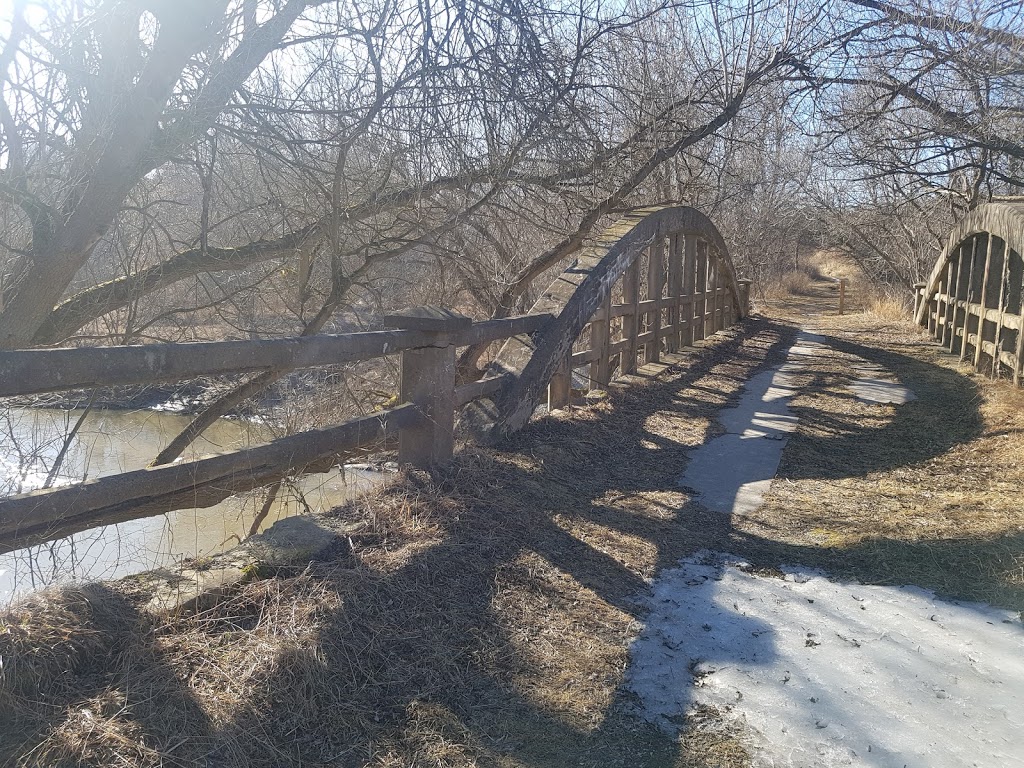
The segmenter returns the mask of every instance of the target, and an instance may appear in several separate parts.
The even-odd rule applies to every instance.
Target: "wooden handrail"
[[[506,379],[502,376],[487,378],[455,388],[454,348],[536,332],[550,322],[552,316],[541,313],[475,323],[447,312],[457,330],[452,332],[414,316],[419,328],[277,340],[19,351],[0,353],[0,395],[22,395],[86,387],[173,381],[204,375],[243,372],[277,367],[308,368],[370,359],[401,352],[404,378],[423,379],[424,398],[405,391],[402,405],[328,428],[308,431],[270,441],[264,445],[175,464],[120,473],[77,484],[0,499],[0,553],[67,536],[89,528],[167,513],[176,509],[209,507],[232,495],[269,484],[291,475],[326,471],[348,454],[399,441],[399,459],[424,466],[442,463],[452,454],[452,410],[476,399],[492,395]],[[410,371],[410,359],[422,360],[433,355],[448,356],[452,365]],[[435,412],[439,394],[448,416]],[[389,317],[395,323],[416,314]]]
[[[132,346],[44,349],[0,352],[0,397],[27,395],[106,386],[147,384],[187,380],[201,376],[251,372],[278,368],[301,369],[364,361],[431,345],[434,339],[432,334],[423,330],[395,329],[378,331],[265,340],[157,344]],[[451,341],[456,347],[498,340],[516,335],[534,333],[551,320],[551,315],[540,313],[475,323],[468,329],[453,335]]]
[[[191,461],[125,472],[81,483],[9,497],[0,501],[0,554],[31,545],[60,538],[101,525],[106,525],[163,514],[169,511],[213,506],[232,495],[270,484],[289,475],[328,471],[347,452],[380,444],[421,423],[423,418],[414,404],[403,404],[398,407],[361,417],[334,427],[308,431],[274,440],[264,445]]]

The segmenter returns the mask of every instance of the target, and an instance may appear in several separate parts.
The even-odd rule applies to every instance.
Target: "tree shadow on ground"
[[[204,709],[174,668],[152,630],[152,621],[127,596],[100,583],[35,594],[18,605],[18,614],[7,614],[0,623],[0,763],[7,765],[74,766],[120,764],[189,766],[214,743],[213,728]]]
[[[192,736],[176,750],[198,765],[392,766],[417,764],[523,766],[743,766],[746,757],[727,732],[697,727],[693,717],[681,738],[648,725],[634,715],[636,702],[621,676],[629,658],[624,649],[646,617],[650,578],[700,549],[738,552],[774,565],[783,562],[829,565],[842,552],[783,544],[737,530],[729,517],[703,509],[677,486],[691,451],[715,433],[718,410],[737,399],[743,382],[756,372],[781,363],[798,330],[786,324],[755,319],[688,354],[685,366],[664,378],[613,391],[605,403],[575,414],[537,420],[497,450],[464,450],[446,471],[431,478],[414,474],[335,514],[377,519],[374,533],[355,545],[364,554],[348,563],[315,564],[304,574],[289,578],[295,590],[314,582],[306,601],[325,601],[311,632],[283,624],[278,635],[295,635],[257,675],[240,667],[250,700],[217,726],[212,750],[205,737]],[[870,436],[843,435],[836,450],[864,454],[846,469],[857,474],[922,461],[978,434],[977,401],[957,374],[913,359],[895,361],[888,352],[851,346],[852,353],[908,373],[921,398]],[[186,630],[204,633],[211,650],[239,641],[238,628],[265,615],[265,603],[253,596],[256,584],[245,597],[199,617]],[[931,409],[951,405],[962,410],[962,427],[921,442],[901,438],[932,426]],[[893,580],[918,578],[878,542],[862,546],[863,562],[890,557]],[[872,459],[873,445],[905,442],[905,452]],[[155,712],[179,706],[153,693]],[[184,733],[209,733],[206,724]],[[831,451],[826,440],[816,450]],[[830,464],[826,476],[839,476]]]
[[[735,530],[729,519],[688,500],[676,486],[690,450],[714,432],[714,415],[738,395],[740,383],[762,368],[780,363],[797,330],[784,324],[754,319],[741,332],[694,352],[685,369],[664,381],[616,392],[589,417],[535,421],[498,451],[464,451],[445,474],[382,492],[411,505],[409,513],[440,507],[438,542],[411,555],[399,568],[360,579],[319,633],[317,667],[333,679],[316,690],[295,683],[309,659],[282,659],[265,686],[269,701],[257,714],[257,731],[276,744],[288,743],[290,734],[308,734],[295,748],[296,758],[336,765],[398,764],[416,754],[444,754],[439,743],[464,743],[480,764],[550,767],[570,765],[741,765],[744,759],[728,738],[691,729],[678,738],[642,723],[632,715],[632,694],[619,680],[614,694],[581,678],[625,661],[620,651],[645,616],[649,577],[701,549],[748,553],[765,561],[828,565],[841,555],[837,550],[784,545]],[[860,474],[922,461],[978,434],[981,423],[972,386],[953,371],[887,352],[838,341],[841,350],[900,371],[922,399],[900,409],[893,421],[867,435],[845,435],[819,451],[857,454],[845,471]],[[859,549],[865,568],[856,572],[869,581],[871,560],[888,557],[893,580],[911,584],[921,576],[890,553],[928,547],[927,543],[874,542]],[[959,427],[921,440],[905,439],[934,426],[931,415],[938,406],[959,409]],[[711,425],[709,430],[686,431],[685,423]],[[877,445],[903,446],[875,457]],[[667,429],[651,423],[671,419],[677,424]],[[830,464],[821,477],[842,475]],[[251,721],[235,725],[251,734]]]

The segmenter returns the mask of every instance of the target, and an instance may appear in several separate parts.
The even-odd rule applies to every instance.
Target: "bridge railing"
[[[583,375],[590,389],[603,389],[616,374],[631,374],[639,364],[659,361],[663,352],[671,353],[713,334],[747,315],[750,282],[738,279],[722,236],[712,222],[694,208],[679,206],[636,210],[605,231],[593,246],[582,250],[572,264],[555,278],[530,310],[555,316],[548,327],[534,338],[516,337],[505,343],[491,368],[511,376],[496,396],[497,412],[494,428],[499,434],[517,430],[530,418],[534,405],[548,388],[549,408],[559,408],[568,401],[573,371]]]
[[[1024,290],[1024,203],[997,202],[980,206],[969,214],[953,232],[928,281],[915,286],[915,319],[941,344],[962,361],[991,376],[1011,378],[1016,385],[1024,382],[1024,310],[1021,303]]]
[[[442,464],[453,456],[456,414],[465,406],[489,398],[497,427],[504,433],[520,427],[547,390],[549,408],[558,409],[570,403],[573,369],[586,370],[586,389],[605,388],[616,373],[626,374],[712,334],[745,315],[749,284],[737,282],[718,230],[691,208],[642,211],[606,232],[599,245],[582,253],[527,315],[478,322],[441,308],[413,308],[382,318],[389,330],[285,339],[1,352],[0,357],[0,398],[77,389],[181,381],[208,375],[324,367],[401,354],[398,405],[331,427],[298,433],[243,450],[126,472],[0,500],[0,553],[60,538],[91,528],[183,509],[213,506],[228,497],[299,474],[327,471],[345,456],[397,441],[400,462],[426,467]],[[456,350],[507,339],[485,378],[457,386]]]

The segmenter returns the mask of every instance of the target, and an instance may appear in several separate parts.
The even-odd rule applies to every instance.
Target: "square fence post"
[[[750,293],[753,280],[746,278],[741,278],[736,280],[738,289],[740,308],[744,317],[749,316],[750,306]]]
[[[562,360],[552,377],[548,386],[548,410],[552,411],[564,408],[570,404],[572,383],[571,350],[570,354]]]
[[[401,430],[399,444],[399,462],[425,468],[443,465],[452,459],[454,447],[454,438],[456,351],[450,335],[471,327],[472,321],[468,318],[448,310],[431,307],[416,307],[385,315],[384,322],[388,327],[423,331],[433,334],[434,342],[429,346],[402,351],[400,366],[400,401],[415,403],[423,417],[418,426]]]

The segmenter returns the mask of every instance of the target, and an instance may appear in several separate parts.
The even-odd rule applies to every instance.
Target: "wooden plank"
[[[175,343],[134,346],[24,350],[0,352],[0,397],[119,385],[133,385],[186,380],[200,376],[250,372],[274,369],[298,369],[363,361],[431,344],[434,337],[427,331],[399,329],[338,335],[321,335],[280,339],[218,342]],[[552,318],[548,313],[480,322],[451,337],[455,346],[462,346],[538,331]]]
[[[456,347],[460,347],[492,342],[524,334],[532,334],[541,331],[548,323],[554,319],[554,315],[547,313],[534,313],[530,314],[475,322],[470,329],[461,332],[455,335],[452,340]]]
[[[73,485],[29,493],[0,500],[0,553],[9,552],[29,545],[64,537],[94,527],[159,515],[174,510],[213,506],[229,496],[269,484],[289,475],[331,469],[345,453],[377,444],[421,423],[423,416],[413,404],[404,404],[395,408],[359,418],[341,425],[277,439],[265,445],[192,461],[126,472]]]
[[[681,342],[680,334],[683,255],[683,248],[684,234],[676,232],[669,236],[668,263],[668,295],[670,299],[668,323],[673,332],[666,336],[666,348],[669,353],[674,353],[679,349]]]
[[[648,314],[647,330],[654,332],[653,340],[644,345],[644,358],[646,363],[657,362],[660,358],[660,339],[662,295],[664,284],[664,240],[658,237],[649,249],[649,257],[647,281],[647,293],[648,299],[654,302],[654,307]]]
[[[576,368],[591,363],[596,360],[598,353],[594,350],[589,349],[579,352],[573,353],[570,359],[571,367],[575,369]]]
[[[631,312],[625,315],[622,322],[623,337],[629,342],[621,354],[620,368],[624,374],[632,373],[636,368],[638,345],[636,338],[639,331],[639,264],[639,259],[634,259],[624,272],[622,282],[623,302],[631,307]]]
[[[457,407],[461,407],[475,400],[496,394],[509,380],[511,376],[507,374],[495,375],[462,385],[455,389],[455,402]]]
[[[989,292],[989,286],[990,270],[993,258],[994,245],[997,238],[990,234],[988,238],[988,245],[986,251],[980,294],[978,303],[983,310],[988,308],[987,300]],[[976,344],[973,363],[976,369],[980,369],[981,359],[983,348],[983,344]],[[977,331],[979,339],[985,340],[985,319],[979,315]]]

